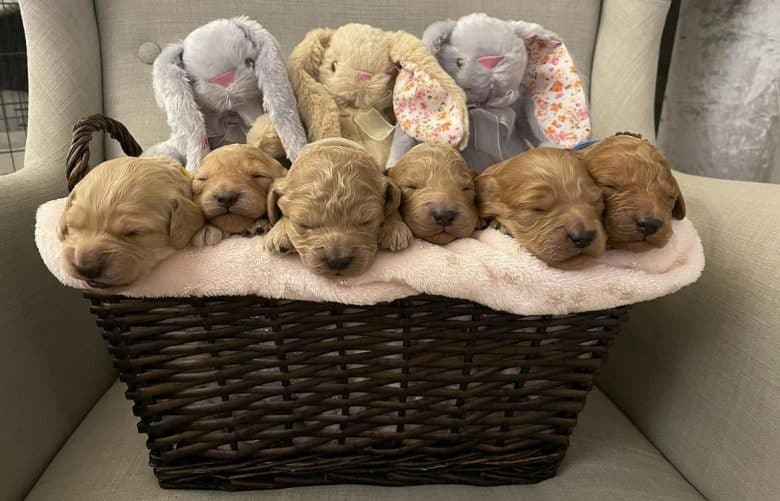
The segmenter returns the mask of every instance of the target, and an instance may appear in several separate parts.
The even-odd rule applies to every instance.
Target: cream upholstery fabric
[[[308,30],[322,26],[336,27],[347,22],[363,22],[387,29],[403,29],[419,37],[430,22],[450,17],[455,18],[478,9],[499,17],[523,19],[540,23],[564,37],[583,78],[588,84],[599,19],[599,0],[554,0],[543,2],[535,0],[489,0],[476,3],[471,0],[456,0],[373,2],[358,0],[291,2],[284,0],[228,0],[201,2],[182,0],[164,2],[97,0],[95,9],[100,33],[104,86],[104,106],[107,114],[124,122],[144,147],[169,136],[164,115],[158,109],[154,101],[151,83],[151,65],[142,62],[138,55],[139,48],[150,41],[162,47],[183,37],[197,26],[215,18],[245,14],[256,19],[278,38],[286,55],[300,41]],[[106,145],[111,155],[119,154],[118,145],[111,140]]]
[[[302,488],[273,491],[241,493],[201,492],[160,489],[148,464],[148,456],[143,437],[135,431],[136,418],[131,415],[131,404],[123,398],[123,384],[117,383],[105,395],[59,453],[29,496],[28,501],[46,500],[115,501],[199,499],[304,501],[308,500],[388,500],[465,501],[479,498],[501,500],[560,500],[599,501],[623,499],[642,500],[672,499],[678,501],[702,498],[685,480],[629,422],[599,390],[595,389],[590,395],[573,436],[570,449],[557,477],[535,485],[486,488],[459,486],[431,486],[407,488],[384,488],[352,485]]]
[[[640,133],[646,138],[654,138],[654,93],[661,37],[670,0],[605,0],[602,5],[601,20],[593,63],[591,95],[591,109],[594,137],[605,137],[619,131],[627,130]],[[646,33],[648,36],[636,37],[636,33]]]
[[[708,179],[676,173],[686,200],[689,216],[696,225],[704,245],[707,264],[699,282],[671,296],[635,307],[631,320],[614,345],[601,382],[603,388],[678,469],[709,499],[738,500],[780,500],[780,185],[758,184]]]
[[[73,123],[83,115],[101,111],[100,54],[91,0],[22,2],[21,8],[27,33],[30,107],[25,168],[0,178],[0,347],[0,486],[0,499],[18,499],[27,491],[54,454],[115,376],[94,319],[88,312],[89,305],[76,291],[63,289],[49,274],[35,251],[32,232],[35,210],[42,202],[65,195],[64,160]],[[98,144],[94,155],[99,159],[101,150]]]

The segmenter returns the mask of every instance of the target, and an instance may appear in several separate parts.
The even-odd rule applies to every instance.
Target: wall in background
[[[659,128],[658,141],[676,169],[706,176],[765,182],[780,182],[780,0],[687,0],[681,4],[676,36]]]

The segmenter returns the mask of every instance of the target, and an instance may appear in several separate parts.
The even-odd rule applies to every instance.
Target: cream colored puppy
[[[379,248],[395,251],[406,248],[411,242],[412,234],[398,213],[401,197],[400,189],[389,179],[366,149],[354,142],[338,138],[319,140],[307,146],[299,154],[288,175],[275,181],[268,200],[268,216],[274,225],[266,237],[266,248],[278,252],[297,251],[305,265],[318,274],[331,275],[357,275],[369,268]]]
[[[128,285],[149,272],[160,262],[189,243],[193,235],[204,226],[204,217],[198,206],[193,202],[190,177],[176,161],[167,157],[124,157],[104,162],[95,167],[70,193],[58,227],[58,237],[63,243],[63,259],[66,270],[69,274],[95,288],[110,288]]]
[[[286,172],[282,165],[269,155],[256,147],[244,144],[234,144],[221,147],[209,153],[203,160],[194,176],[192,184],[195,201],[201,208],[207,220],[207,225],[193,237],[192,243],[196,247],[215,244],[233,234],[251,235],[268,231],[271,227],[266,217],[266,196],[273,180],[284,176]]]

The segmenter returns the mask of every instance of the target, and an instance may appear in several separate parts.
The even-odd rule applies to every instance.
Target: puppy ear
[[[431,53],[435,56],[439,54],[443,45],[448,44],[453,30],[456,25],[456,21],[450,19],[443,21],[439,21],[432,24],[425,30],[422,36],[423,42]]]
[[[172,201],[171,206],[171,212],[169,226],[169,236],[171,244],[175,249],[181,249],[187,246],[194,234],[202,228],[205,223],[203,214],[200,208],[191,200],[182,196]]]
[[[68,197],[64,208],[61,214],[57,228],[57,236],[60,241],[64,241],[67,236],[68,232],[67,221],[67,213],[70,207],[75,194],[73,191]]]
[[[678,195],[672,210],[672,216],[677,219],[680,220],[684,219],[686,215],[686,207],[684,199],[682,192],[678,189]]]
[[[333,32],[327,29],[316,29],[309,32],[304,39],[292,52],[289,59],[289,78],[298,101],[298,109],[303,123],[307,129],[309,142],[329,137],[341,137],[341,131],[339,120],[339,108],[325,87],[319,80],[319,69],[332,36]]]
[[[462,149],[467,146],[469,127],[465,93],[443,69],[421,40],[403,31],[390,34],[390,59],[400,67],[394,86],[393,97],[393,105],[396,121],[402,131],[419,142],[431,142],[451,145]],[[447,110],[442,114],[436,113],[436,110]]]
[[[155,99],[159,107],[165,112],[171,132],[170,141],[184,152],[186,167],[192,173],[198,166],[203,156],[209,151],[207,135],[203,116],[195,99],[191,80],[184,67],[183,58],[183,44],[177,43],[170,45],[163,49],[153,63],[152,76]]]
[[[397,184],[389,176],[385,176],[385,208],[384,213],[386,217],[394,213],[399,209],[401,202],[401,191]]]
[[[501,201],[500,194],[500,186],[494,176],[482,174],[477,177],[475,182],[476,188],[476,201],[478,208],[480,217],[485,219],[503,215],[507,209],[506,205]]]
[[[274,181],[269,189],[268,195],[266,199],[267,207],[267,216],[271,224],[275,224],[283,215],[280,207],[279,206],[279,200],[283,195],[283,184],[284,178],[282,177]]]
[[[263,107],[275,129],[289,158],[293,160],[297,157],[298,153],[306,144],[306,135],[297,112],[298,107],[291,83],[288,77],[287,69],[276,39],[257,22],[244,16],[231,19],[235,24],[239,26],[254,46],[256,52],[254,69],[263,98]]]

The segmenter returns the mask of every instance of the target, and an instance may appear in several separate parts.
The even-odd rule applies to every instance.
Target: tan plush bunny
[[[310,142],[329,137],[344,137],[363,145],[381,166],[391,166],[416,142],[435,142],[464,148],[468,140],[468,115],[464,93],[428,51],[421,40],[403,31],[388,32],[363,24],[347,24],[335,30],[317,29],[310,31],[291,54],[289,65],[290,78],[298,101],[299,110]],[[250,135],[250,141],[267,141],[272,135],[266,123],[256,123]]]

